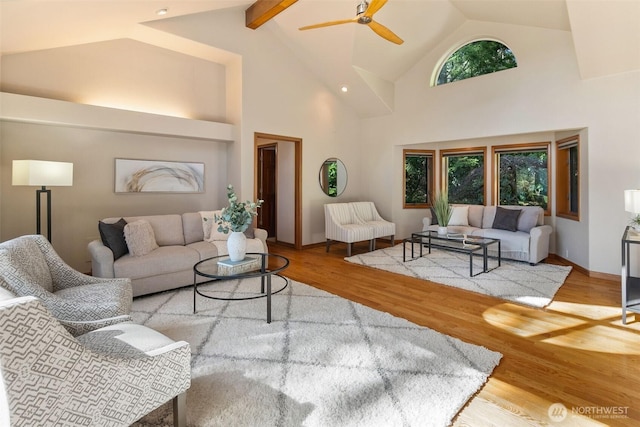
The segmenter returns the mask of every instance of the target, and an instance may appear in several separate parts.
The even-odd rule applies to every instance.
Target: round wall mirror
[[[324,193],[331,197],[336,197],[342,194],[346,187],[347,181],[347,173],[346,168],[342,161],[336,158],[327,158],[321,166],[319,176],[319,183]]]

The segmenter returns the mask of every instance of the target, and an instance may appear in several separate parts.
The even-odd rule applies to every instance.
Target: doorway
[[[277,238],[277,199],[276,195],[277,187],[277,144],[258,145],[258,166],[257,177],[258,181],[257,186],[258,191],[257,198],[263,200],[257,219],[258,227],[267,231],[269,236]]]
[[[255,197],[265,201],[258,213],[258,226],[267,230],[270,238],[274,238],[278,243],[289,244],[298,250],[302,249],[302,217],[301,208],[302,204],[301,179],[302,139],[298,138],[255,132],[254,137],[254,179]]]

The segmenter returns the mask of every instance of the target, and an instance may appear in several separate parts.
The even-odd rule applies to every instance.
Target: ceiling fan
[[[312,25],[302,27],[298,30],[306,30],[324,27],[349,23],[357,23],[367,25],[376,33],[380,36],[389,41],[398,44],[402,44],[403,40],[386,27],[383,25],[373,20],[373,15],[387,3],[387,0],[372,0],[370,4],[365,0],[361,0],[356,9],[357,13],[356,17],[351,19],[338,20]]]

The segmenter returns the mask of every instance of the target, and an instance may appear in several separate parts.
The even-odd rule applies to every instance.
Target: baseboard
[[[549,258],[557,260],[563,263],[571,266],[576,270],[590,277],[606,280],[615,281],[620,281],[622,276],[613,274],[598,272],[591,271],[568,260],[563,258],[556,254],[549,254]]]

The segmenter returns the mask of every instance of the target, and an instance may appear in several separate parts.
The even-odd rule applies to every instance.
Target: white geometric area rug
[[[501,266],[493,270],[470,277],[469,255],[450,251],[434,249],[428,255],[428,249],[424,247],[423,256],[411,261],[411,248],[408,244],[406,248],[407,262],[403,262],[403,247],[400,245],[346,258],[345,261],[418,278],[523,304],[535,307],[544,307],[549,304],[570,273],[572,267],[540,263],[533,266],[525,262],[502,260]],[[474,275],[482,270],[482,260],[480,256],[474,256]],[[488,268],[497,267],[497,259],[490,257]]]
[[[190,288],[137,298],[133,302],[133,319],[159,331],[175,340],[185,340],[190,343],[192,354],[192,384],[187,393],[188,425],[200,427],[213,426],[316,426],[320,427],[341,426],[447,426],[470,398],[481,388],[503,356],[480,346],[470,344],[298,282],[292,282],[280,293],[272,297],[272,323],[266,324],[266,301],[262,299],[239,301],[216,301],[197,296],[197,314],[193,314],[193,292]],[[218,295],[248,296],[259,287],[256,278],[205,286],[217,290]],[[134,426],[172,426],[171,404],[166,404],[138,421]]]

